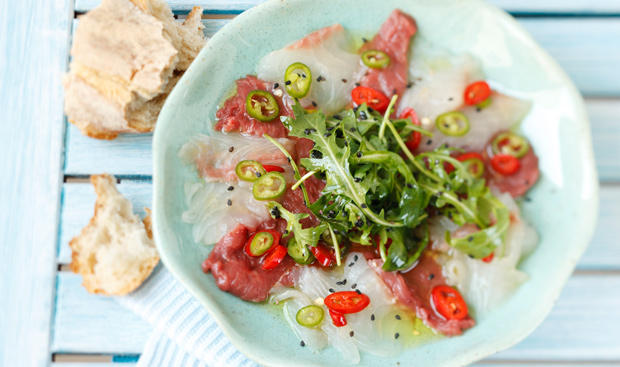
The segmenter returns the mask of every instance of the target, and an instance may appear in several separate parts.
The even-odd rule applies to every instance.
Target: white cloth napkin
[[[127,296],[117,298],[118,302],[142,317],[152,325],[154,330],[147,343],[138,363],[138,367],[166,367],[170,366],[181,367],[189,366],[196,367],[255,367],[260,366],[247,358],[234,347],[207,311],[163,266],[159,266],[152,275],[138,290]]]

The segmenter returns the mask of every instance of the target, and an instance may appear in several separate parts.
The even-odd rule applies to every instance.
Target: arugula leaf
[[[421,230],[422,235],[418,237],[411,233],[411,230],[400,228],[394,229],[390,231],[384,231],[384,233],[380,238],[380,248],[384,249],[388,239],[391,240],[387,253],[383,250],[384,255],[384,264],[382,268],[387,271],[404,270],[410,268],[419,258],[423,251],[429,243],[429,235],[428,226],[425,224]],[[385,244],[383,242],[385,238]]]
[[[315,227],[304,228],[300,221],[310,216],[306,213],[293,213],[284,208],[281,204],[273,201],[267,202],[267,206],[273,218],[276,218],[273,213],[278,213],[279,217],[283,218],[287,223],[286,229],[287,233],[292,233],[297,243],[305,247],[312,246],[316,246],[319,240],[321,235],[327,228],[327,224],[321,224]]]

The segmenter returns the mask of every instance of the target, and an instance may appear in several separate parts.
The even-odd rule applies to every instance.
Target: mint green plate
[[[154,226],[155,240],[165,265],[209,311],[239,350],[259,363],[272,366],[337,366],[345,364],[333,347],[316,354],[301,346],[281,317],[264,306],[248,303],[218,289],[210,275],[203,274],[200,265],[211,248],[193,242],[190,226],[180,220],[185,207],[183,183],[198,180],[195,171],[181,162],[177,155],[180,147],[195,134],[211,132],[217,104],[230,89],[234,80],[254,71],[260,57],[324,26],[340,23],[355,34],[372,35],[395,7],[414,15],[420,28],[420,36],[441,47],[457,52],[468,52],[480,59],[487,77],[513,93],[533,101],[533,109],[522,125],[522,131],[531,141],[540,158],[541,180],[529,195],[531,201],[523,203],[524,215],[536,228],[541,237],[537,250],[520,265],[531,276],[509,300],[460,337],[447,338],[407,350],[401,355],[386,359],[363,353],[361,366],[397,365],[438,366],[460,366],[485,357],[519,342],[539,325],[550,310],[590,239],[596,221],[598,201],[598,183],[594,164],[589,124],[582,99],[571,82],[558,66],[509,15],[481,1],[419,0],[370,1],[344,0],[272,0],[239,15],[212,38],[170,95],[160,115],[154,138]]]

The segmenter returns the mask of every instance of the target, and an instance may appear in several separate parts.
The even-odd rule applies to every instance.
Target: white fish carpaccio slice
[[[287,170],[289,166],[286,156],[272,143],[261,137],[246,136],[234,133],[228,134],[215,132],[210,135],[200,135],[193,138],[182,147],[179,153],[180,157],[189,163],[195,164],[201,177],[210,182],[237,182],[238,178],[235,172],[235,168],[238,162],[244,160],[255,160],[263,164],[278,165]],[[294,152],[295,143],[292,139],[281,138],[276,140],[285,147],[287,151]],[[292,172],[289,172],[291,177],[292,180]]]
[[[469,151],[481,151],[493,135],[500,131],[509,129],[522,120],[530,109],[531,103],[496,92],[491,95],[491,104],[485,108],[479,110],[474,106],[465,106],[463,99],[464,89],[472,82],[485,78],[478,63],[469,55],[452,55],[444,51],[435,49],[423,51],[416,49],[426,47],[422,41],[420,46],[414,47],[410,69],[410,78],[412,85],[402,97],[399,109],[401,111],[408,107],[414,108],[420,120],[428,122],[422,126],[433,133],[433,137],[423,137],[419,150],[424,151],[430,151],[444,144],[454,147],[462,148]],[[436,118],[441,114],[453,111],[462,111],[469,120],[470,130],[466,135],[457,137],[447,136],[440,132],[435,125]]]
[[[198,243],[213,244],[234,228],[238,224],[242,224],[251,229],[255,228],[260,224],[270,218],[269,212],[264,203],[256,200],[252,196],[250,183],[241,182],[233,185],[233,190],[229,192],[230,183],[203,182],[185,183],[185,195],[188,208],[182,215],[182,221],[193,225],[192,230],[194,241]]]
[[[326,337],[329,345],[337,349],[348,363],[355,364],[360,362],[359,350],[381,356],[392,356],[402,351],[402,344],[395,341],[379,330],[383,317],[396,309],[396,301],[390,293],[381,279],[368,265],[363,255],[358,253],[351,253],[344,260],[342,270],[327,271],[311,266],[301,267],[295,290],[283,287],[272,288],[272,301],[295,300],[285,311],[289,313],[287,320],[297,336],[304,335],[303,327],[297,324],[293,315],[300,308],[311,303],[303,303],[308,301],[323,307],[325,312],[325,319],[318,330]],[[371,301],[369,305],[359,313],[346,315],[347,325],[343,327],[335,327],[332,323],[328,313],[328,309],[323,305],[324,298],[331,293],[330,289],[336,292],[358,289],[369,297]],[[309,340],[302,339],[309,346],[314,349],[325,341],[314,334],[309,334]]]
[[[350,101],[350,94],[356,81],[354,77],[356,72],[360,69],[360,57],[352,51],[352,45],[346,32],[341,25],[337,24],[320,30],[282,49],[271,52],[261,59],[257,67],[257,75],[260,79],[279,83],[283,85],[285,72],[288,66],[296,62],[301,62],[308,66],[312,73],[313,79],[308,95],[299,101],[305,106],[310,106],[314,101],[325,114],[332,114],[338,112]]]
[[[535,230],[521,218],[519,209],[511,196],[505,193],[495,193],[498,198],[508,207],[512,214],[513,219],[506,235],[503,248],[498,248],[492,261],[487,263],[477,259],[473,259],[461,252],[448,246],[442,239],[432,246],[438,250],[445,250],[445,254],[438,258],[442,266],[444,275],[449,284],[458,288],[467,302],[472,308],[477,318],[483,317],[491,310],[497,307],[509,297],[520,284],[527,280],[527,274],[517,268],[520,261],[523,257],[532,251],[538,241],[538,237]],[[446,229],[454,232],[455,224],[444,217],[439,220],[434,220],[431,225],[431,236],[435,233],[443,238]]]

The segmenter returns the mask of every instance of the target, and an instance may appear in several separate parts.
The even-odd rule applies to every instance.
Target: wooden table
[[[0,0],[0,101],[3,117],[0,126],[0,239],[0,268],[3,273],[0,283],[0,366],[91,366],[132,365],[137,359],[150,332],[149,325],[108,298],[89,295],[80,285],[80,279],[66,269],[71,257],[67,244],[92,215],[94,193],[87,181],[88,174],[105,172],[115,174],[120,180],[120,190],[132,200],[136,209],[151,205],[151,136],[122,136],[111,142],[93,140],[85,137],[63,117],[61,78],[68,65],[68,53],[77,15],[95,7],[99,0],[56,0],[41,2]],[[594,146],[601,183],[601,201],[598,228],[590,246],[549,317],[532,335],[516,346],[482,361],[479,365],[552,366],[566,365],[593,366],[620,365],[620,0],[523,0],[519,1],[495,0],[493,2],[515,15],[520,23],[557,59],[585,95],[594,137]],[[180,19],[196,2],[206,8],[204,19],[207,34],[211,35],[237,14],[259,2],[255,0],[177,0],[169,2]]]

